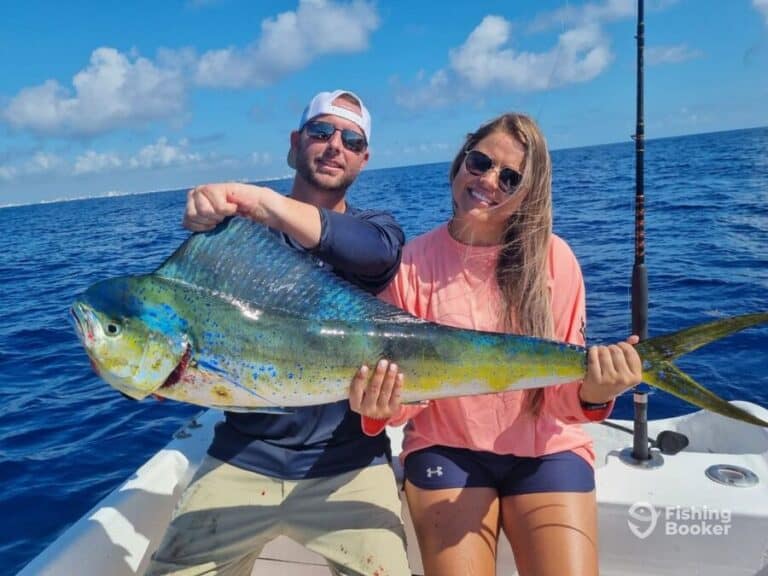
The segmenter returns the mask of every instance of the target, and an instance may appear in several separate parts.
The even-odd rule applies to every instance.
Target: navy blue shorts
[[[405,462],[405,477],[411,483],[421,489],[434,490],[451,488],[484,487],[496,489],[500,497],[524,494],[550,492],[589,492],[595,489],[594,468],[575,452],[567,451],[536,457],[520,457],[512,455],[504,455],[467,449],[441,446],[432,446],[407,455]]]

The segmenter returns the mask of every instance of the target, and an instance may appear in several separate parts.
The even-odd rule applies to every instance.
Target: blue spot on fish
[[[274,365],[270,364],[258,364],[253,373],[255,379],[260,375],[265,375],[275,379],[278,375],[278,371]]]

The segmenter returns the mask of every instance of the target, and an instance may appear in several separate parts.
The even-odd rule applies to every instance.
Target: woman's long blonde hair
[[[482,140],[493,133],[499,132],[511,136],[523,145],[525,153],[521,170],[523,178],[516,194],[527,193],[518,210],[513,213],[507,221],[501,242],[502,246],[495,269],[496,278],[502,297],[502,312],[505,328],[511,332],[544,338],[554,338],[554,328],[549,290],[547,284],[547,258],[552,230],[551,163],[544,137],[535,122],[524,114],[508,113],[494,119],[468,135],[463,146],[452,162],[450,173],[451,184],[462,165],[466,152],[472,149]],[[543,389],[532,389],[526,392],[526,407],[535,414],[539,413],[543,399]]]

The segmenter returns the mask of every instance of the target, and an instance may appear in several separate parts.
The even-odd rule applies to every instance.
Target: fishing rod
[[[648,333],[648,279],[645,261],[645,206],[644,183],[644,148],[645,144],[643,99],[644,93],[644,0],[637,0],[637,53],[636,130],[634,135],[636,168],[635,173],[635,231],[634,262],[632,276],[632,300],[631,304],[632,324],[632,333],[638,335],[641,341],[647,339]],[[647,424],[648,393],[636,386],[633,394],[634,414],[634,428],[632,458],[643,463],[651,458],[648,439]]]
[[[635,229],[634,262],[632,274],[631,300],[632,333],[637,335],[641,341],[648,338],[648,279],[645,261],[645,205],[644,182],[644,156],[645,148],[643,98],[644,90],[644,0],[637,0],[637,81],[636,104],[636,129],[634,134],[636,167],[635,182]],[[622,451],[622,460],[631,465],[650,468],[659,467],[664,462],[660,455],[651,453],[651,447],[658,449],[662,454],[673,455],[684,449],[689,443],[687,436],[674,431],[662,431],[655,440],[648,437],[648,392],[637,386],[633,392],[634,416],[632,430],[609,422],[603,422],[607,426],[632,433],[633,437],[633,447]]]
[[[633,137],[635,144],[635,229],[634,260],[631,285],[631,305],[632,333],[637,335],[641,341],[648,339],[648,277],[645,262],[645,213],[644,168],[645,137],[644,124],[644,0],[637,0],[637,51],[636,128]],[[633,434],[633,448],[622,451],[622,460],[630,465],[653,468],[662,465],[663,459],[657,454],[651,455],[651,446],[657,449],[663,454],[674,455],[688,446],[689,440],[685,435],[675,431],[662,431],[653,441],[648,438],[648,393],[637,386],[633,393],[634,415],[632,430],[610,422],[603,422],[604,425]]]
[[[643,99],[644,93],[644,0],[638,0],[637,37],[637,82],[636,105],[636,131],[633,137],[635,141],[635,157],[636,161],[635,180],[635,254],[632,278],[632,327],[633,333],[639,336],[642,341],[648,338],[648,289],[647,270],[645,264],[645,210],[644,179],[644,148],[645,144]]]

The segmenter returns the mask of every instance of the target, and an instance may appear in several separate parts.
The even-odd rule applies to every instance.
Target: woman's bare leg
[[[494,576],[499,525],[499,503],[497,491],[490,488],[464,488],[433,490],[421,489],[406,481],[405,490],[411,516],[418,539],[426,576]]]
[[[512,545],[519,574],[523,576],[598,576],[597,511],[595,496],[593,492],[555,492],[528,494],[504,497],[501,502],[501,521],[504,531]]]

